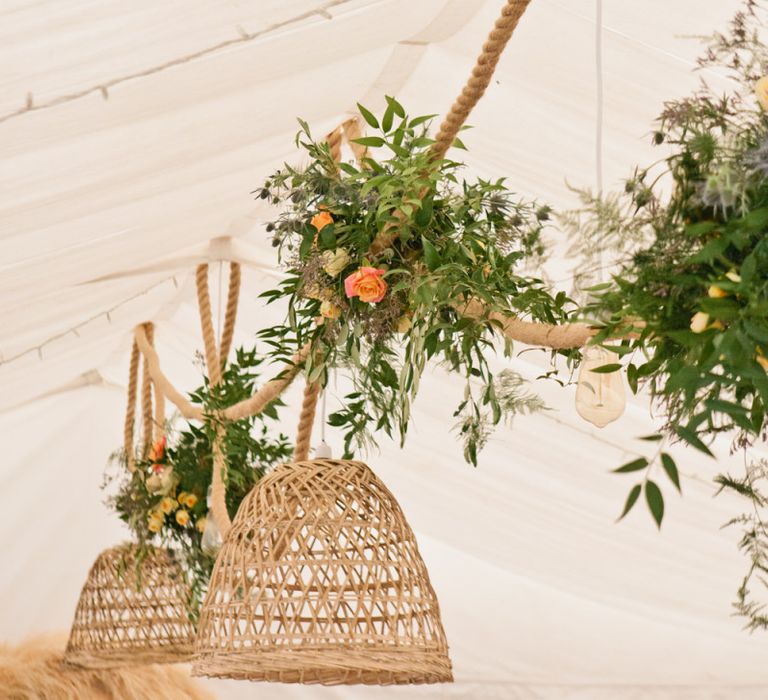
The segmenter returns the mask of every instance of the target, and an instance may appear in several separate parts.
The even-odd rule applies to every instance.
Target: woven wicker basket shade
[[[193,675],[299,683],[342,684],[393,684],[450,682],[453,678],[438,603],[412,532],[392,494],[364,463],[354,461],[312,460],[283,465],[259,483],[243,501],[217,559],[198,628]]]
[[[187,608],[190,592],[178,563],[164,549],[153,549],[136,570],[136,551],[133,545],[127,544],[106,550],[99,555],[92,567],[81,593],[65,654],[66,662],[90,668],[101,668],[152,663],[176,663],[190,660],[195,631],[188,617]]]

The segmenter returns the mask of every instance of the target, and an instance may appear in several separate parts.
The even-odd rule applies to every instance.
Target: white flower
[[[324,270],[330,277],[337,277],[351,261],[350,256],[344,248],[337,248],[335,252],[328,250],[323,253],[323,257],[325,261]]]
[[[709,315],[704,312],[698,312],[691,318],[690,329],[695,333],[701,333],[707,328],[709,321]]]

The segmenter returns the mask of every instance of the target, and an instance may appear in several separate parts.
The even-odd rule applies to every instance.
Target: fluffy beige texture
[[[213,700],[213,695],[204,690],[189,675],[185,667],[152,665],[118,669],[88,670],[76,668],[63,663],[63,652],[66,641],[66,635],[47,635],[29,639],[16,647],[0,644],[0,697],[7,700],[148,700]]]

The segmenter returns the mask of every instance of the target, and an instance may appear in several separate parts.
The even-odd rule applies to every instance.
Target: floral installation
[[[207,495],[212,479],[212,441],[215,425],[212,417],[201,424],[189,422],[181,429],[170,433],[153,444],[146,459],[136,459],[136,469],[132,474],[127,471],[123,452],[115,454],[119,468],[116,474],[109,472],[104,485],[111,493],[107,501],[135,535],[140,550],[156,544],[176,550],[189,577],[193,596],[190,602],[190,615],[195,618],[205,593],[217,550],[218,531],[208,509]],[[261,415],[226,424],[223,447],[228,463],[226,500],[229,514],[233,518],[241,501],[264,474],[278,464],[289,459],[292,451],[288,439],[273,428],[280,402],[273,402]],[[221,384],[213,387],[206,383],[190,395],[191,400],[209,410],[224,408],[250,396],[256,387],[259,367],[264,360],[252,350],[237,349],[234,361],[224,370]]]
[[[765,9],[748,0],[725,32],[713,35],[698,66],[725,69],[735,87],[728,93],[715,92],[704,80],[694,95],[666,103],[653,133],[653,143],[667,151],[656,167],[637,168],[621,193],[603,197],[580,191],[583,208],[562,217],[579,253],[607,252],[616,256],[611,281],[584,290],[592,295],[583,312],[604,326],[596,341],[621,340],[609,348],[623,356],[630,389],[646,388],[663,422],[656,433],[643,439],[658,443],[652,454],[637,457],[615,471],[641,478],[629,491],[621,517],[627,515],[643,493],[651,514],[659,527],[664,516],[665,500],[653,472],[656,468],[680,492],[680,481],[676,463],[665,447],[670,442],[682,442],[711,457],[715,436],[722,434],[731,438],[731,451],[745,451],[745,464],[752,464],[747,448],[765,440],[768,399],[768,141],[768,49],[758,36],[765,23]],[[718,476],[719,486],[752,499],[755,514],[733,521],[745,525],[742,547],[753,562],[735,603],[737,612],[748,618],[748,626],[768,628],[768,620],[750,595],[749,583],[767,591],[765,502],[766,470],[748,468],[745,477]],[[620,371],[621,363],[601,367],[604,372]]]
[[[330,367],[347,368],[355,386],[341,409],[329,415],[329,423],[345,431],[345,454],[375,445],[374,433],[379,431],[405,439],[412,402],[427,360],[433,360],[466,377],[466,390],[455,411],[466,459],[475,464],[482,437],[510,411],[520,386],[496,381],[488,361],[499,333],[495,321],[464,318],[457,309],[467,299],[481,300],[488,310],[553,323],[566,320],[569,301],[565,294],[551,295],[542,279],[525,274],[522,266],[541,259],[545,251],[541,233],[550,216],[550,208],[516,198],[501,181],[463,180],[461,163],[431,155],[432,140],[426,135],[431,116],[410,117],[396,100],[389,98],[381,121],[363,106],[359,106],[362,117],[376,134],[354,140],[368,151],[359,163],[335,162],[327,144],[313,140],[308,125],[302,121],[296,144],[309,155],[309,164],[300,170],[287,165],[267,179],[259,195],[280,207],[280,213],[267,227],[288,274],[285,283],[263,295],[269,300],[288,299],[287,321],[260,333],[278,357],[288,358],[308,340],[314,348],[306,370],[310,381],[326,382]],[[377,246],[379,233],[392,233],[385,246]],[[513,393],[497,396],[498,387]]]

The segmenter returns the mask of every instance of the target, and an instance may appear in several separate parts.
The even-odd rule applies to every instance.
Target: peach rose
[[[327,211],[322,211],[315,215],[314,215],[310,222],[313,227],[315,227],[318,232],[327,225],[332,224],[334,220],[331,214]]]
[[[153,444],[151,448],[147,459],[151,462],[155,462],[160,461],[163,457],[166,444],[166,438],[162,437]]]
[[[177,523],[183,527],[189,523],[190,518],[189,513],[185,510],[178,510],[175,517]]]
[[[382,300],[386,293],[388,286],[383,277],[386,270],[369,267],[363,267],[346,277],[344,283],[345,291],[347,298],[359,297],[361,301],[368,303],[376,303]]]

